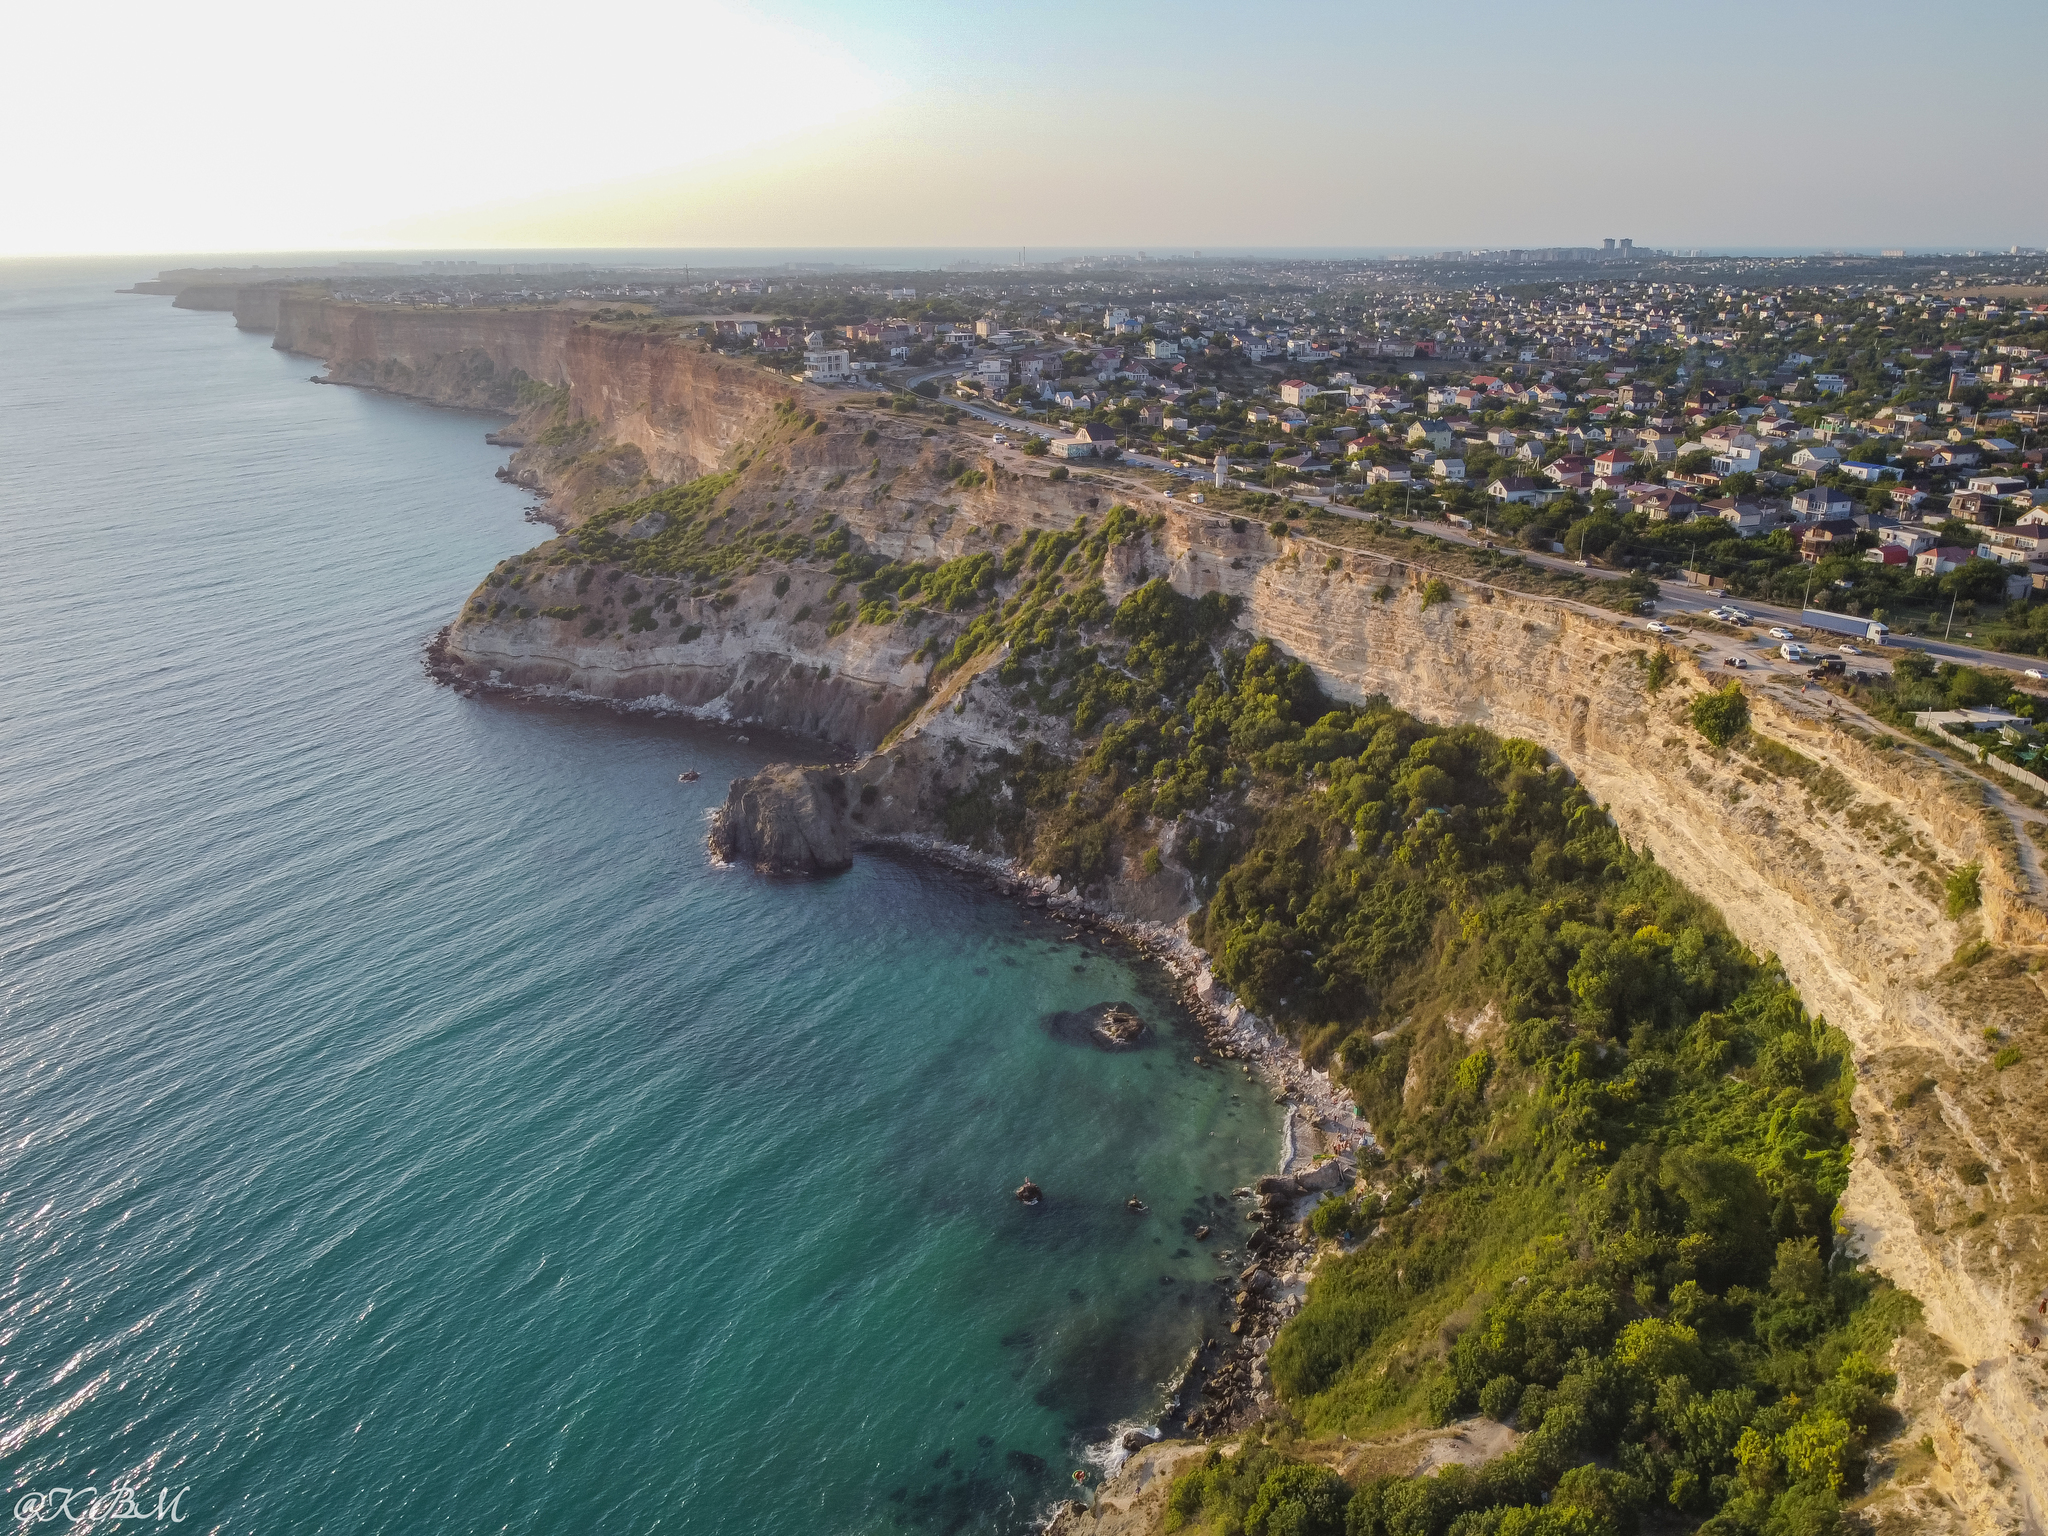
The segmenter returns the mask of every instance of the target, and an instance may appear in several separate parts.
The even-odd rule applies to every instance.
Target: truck
[[[1883,646],[1890,629],[1885,624],[1869,619],[1807,608],[1802,610],[1799,623],[1812,628],[1865,640],[1874,645]]]

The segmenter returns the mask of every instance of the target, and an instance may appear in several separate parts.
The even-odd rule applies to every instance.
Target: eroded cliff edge
[[[777,558],[772,539],[819,528],[884,561],[997,559],[1021,537],[1061,532],[1123,500],[1140,509],[1147,531],[1117,545],[1103,571],[1111,600],[1162,574],[1185,594],[1231,593],[1245,630],[1277,639],[1342,700],[1379,694],[1418,716],[1532,738],[1570,766],[1628,835],[1717,906],[1756,951],[1775,952],[1810,1006],[1848,1033],[1857,1053],[1859,1153],[1841,1217],[1879,1266],[1923,1301],[1929,1327],[1954,1355],[1900,1360],[1904,1397],[1936,1457],[1882,1488],[1871,1512],[1919,1530],[2037,1528],[2048,1496],[2048,1387],[2035,1325],[2045,1284],[2042,1077],[2048,995],[2027,962],[2048,950],[2048,922],[1998,789],[1826,700],[1766,684],[1751,689],[1756,729],[1799,754],[1790,772],[1709,747],[1683,723],[1685,700],[1708,682],[1681,664],[1674,688],[1648,695],[1633,659],[1644,639],[1600,612],[1450,576],[1451,601],[1425,603],[1429,558],[1270,535],[1119,476],[1051,482],[1041,470],[923,418],[858,407],[671,341],[534,311],[447,316],[284,299],[277,344],[329,359],[332,378],[450,403],[517,411],[515,474],[552,495],[569,539],[591,514],[663,485],[711,473],[726,477],[709,506],[750,554],[713,582],[634,571],[631,545],[662,530],[607,530],[602,556],[568,567],[502,569],[474,595],[446,641],[451,665],[470,678],[682,707],[824,735],[866,755],[856,767],[803,777],[804,794],[757,782],[749,825],[778,824],[776,848],[841,849],[870,836],[941,831],[945,803],[1029,735],[1056,751],[1067,744],[1021,711],[986,655],[933,683],[941,647],[959,628],[866,624],[829,562]],[[1185,874],[1171,859],[1155,873],[1127,867],[1097,894],[1139,916],[1169,919],[1192,904]],[[1939,876],[1969,862],[1984,867],[1984,907],[1958,924],[1944,914]],[[1994,1070],[1988,1027],[2023,1045],[2021,1068]]]

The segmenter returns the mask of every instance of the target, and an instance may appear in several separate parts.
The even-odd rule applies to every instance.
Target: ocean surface
[[[818,1532],[1012,1530],[1060,1494],[1110,1428],[1154,1414],[1164,1380],[1226,1312],[1218,1249],[1246,1235],[1230,1191],[1277,1160],[1279,1121],[1267,1094],[1234,1072],[1203,1070],[1158,971],[940,868],[875,856],[830,881],[774,881],[709,863],[702,835],[728,780],[804,745],[671,720],[463,698],[424,676],[420,649],[492,563],[543,538],[483,437],[489,420],[306,381],[314,367],[211,315],[112,292],[154,267],[0,263],[0,1227],[0,1467],[8,1503],[59,1486],[177,1493],[188,1532]],[[1148,1048],[1112,1055],[1060,1032],[1055,1015],[1123,997],[1154,1025]],[[146,1531],[107,1499],[81,1529]],[[1010,1198],[1027,1174],[1049,1194],[1037,1211]]]

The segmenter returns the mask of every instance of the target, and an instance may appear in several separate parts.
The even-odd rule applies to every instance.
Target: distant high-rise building
[[[1619,240],[1618,246],[1619,254],[1626,256],[1632,254],[1632,239],[1626,238]]]
[[[1616,242],[1614,238],[1607,238],[1603,240],[1603,249],[1606,254],[1612,254],[1615,250],[1616,246]]]

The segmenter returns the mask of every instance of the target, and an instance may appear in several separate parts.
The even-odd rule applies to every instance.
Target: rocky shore
[[[1169,971],[1178,1000],[1201,1026],[1205,1059],[1218,1070],[1236,1069],[1268,1085],[1287,1112],[1280,1168],[1237,1193],[1253,1226],[1235,1269],[1234,1312],[1227,1334],[1204,1339],[1166,1387],[1166,1400],[1154,1430],[1160,1438],[1213,1437],[1234,1433],[1267,1414],[1275,1402],[1265,1359],[1280,1328],[1300,1308],[1319,1250],[1303,1225],[1308,1209],[1326,1193],[1350,1187],[1357,1174],[1360,1152],[1372,1146],[1368,1129],[1327,1074],[1307,1066],[1292,1043],[1242,1006],[1212,975],[1207,955],[1177,926],[1137,921],[1005,860],[925,836],[901,834],[867,839],[860,846],[900,850],[984,879],[994,891],[1089,931],[1114,934]],[[1116,1450],[1132,1454],[1154,1436],[1132,1430]],[[1123,1456],[1111,1456],[1112,1471]]]

